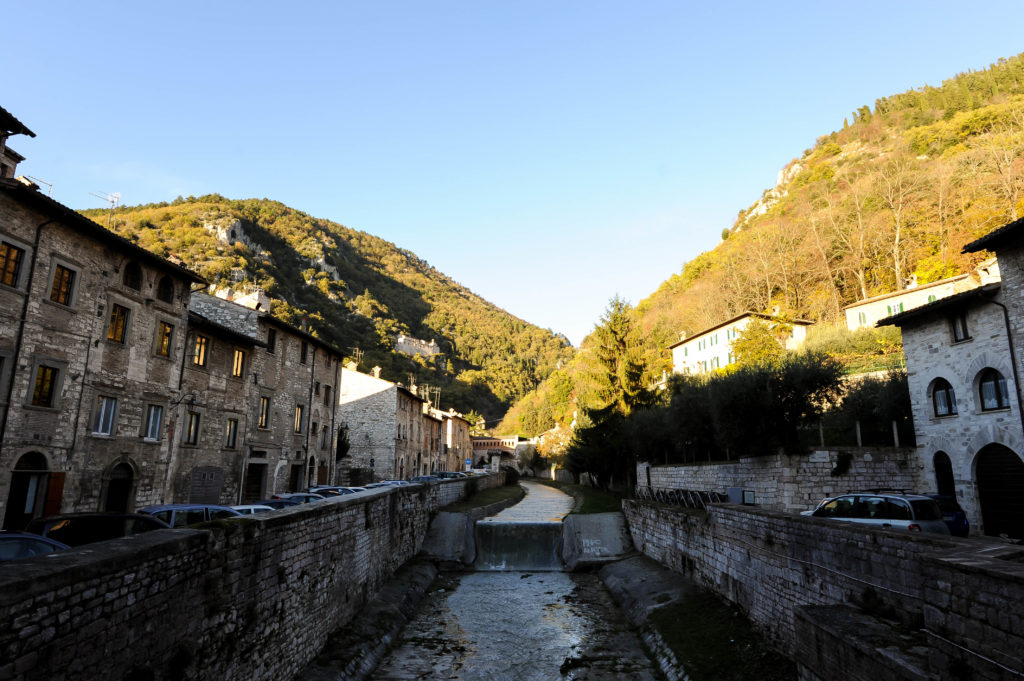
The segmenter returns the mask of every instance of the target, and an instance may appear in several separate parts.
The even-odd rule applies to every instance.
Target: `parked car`
[[[167,529],[169,525],[156,517],[140,513],[85,512],[63,514],[33,519],[27,525],[26,532],[50,538],[71,547],[112,539],[130,536],[144,532],[160,529]]]
[[[470,477],[465,473],[461,472],[447,471],[440,471],[433,474],[440,478],[446,479],[459,478],[463,478]]]
[[[243,515],[251,515],[268,512],[275,510],[272,506],[261,504],[246,504],[242,505],[235,505],[230,507]]]
[[[308,503],[325,499],[323,495],[311,493],[296,492],[298,493],[282,493],[273,495],[272,498],[277,499],[292,500],[297,501],[300,503]]]
[[[948,527],[952,535],[962,537],[968,537],[970,526],[966,514],[954,497],[945,495],[935,494],[926,495],[936,500],[942,513],[943,519]]]
[[[813,517],[865,524],[888,529],[903,529],[916,532],[925,532],[950,535],[949,529],[943,520],[942,513],[936,501],[924,495],[877,492],[864,492],[839,495],[826,502],[813,512]]]
[[[822,506],[833,499],[833,497],[824,497],[814,508],[800,512],[801,515],[806,516],[811,516]]]
[[[139,509],[140,513],[151,515],[165,522],[170,526],[176,528],[186,527],[211,520],[241,516],[240,512],[230,507],[217,505],[189,504],[167,504],[150,506]]]
[[[255,505],[259,505],[268,506],[276,510],[283,508],[288,508],[300,505],[304,502],[297,500],[273,498],[254,502]]]
[[[409,479],[412,483],[434,482],[442,479],[434,475],[422,475],[420,476],[415,476]]]
[[[12,532],[0,530],[0,562],[42,555],[70,548],[69,546],[61,542],[45,537],[34,534],[18,532]]]

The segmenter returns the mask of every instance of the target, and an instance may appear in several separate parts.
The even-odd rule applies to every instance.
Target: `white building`
[[[732,342],[739,337],[752,319],[757,318],[771,323],[778,319],[770,315],[751,312],[747,312],[707,329],[691,337],[683,339],[669,347],[672,352],[674,373],[697,374],[724,368],[735,361],[732,349]],[[807,328],[814,323],[806,320],[794,320],[788,323],[792,328],[780,339],[786,350],[797,350],[806,339]]]
[[[968,273],[949,278],[871,297],[857,302],[844,308],[847,326],[850,331],[862,328],[872,328],[882,319],[922,306],[967,290],[976,286]]]

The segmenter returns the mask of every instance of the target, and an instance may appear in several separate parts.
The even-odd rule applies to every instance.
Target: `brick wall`
[[[650,473],[650,486],[659,489],[680,489],[724,492],[732,486],[754,491],[756,504],[764,508],[787,511],[799,511],[814,507],[824,497],[855,490],[879,488],[918,490],[920,470],[911,449],[852,448],[840,451],[827,450],[814,452],[809,455],[781,455],[764,457],[742,458],[736,461],[712,464],[662,465],[638,464],[637,485],[648,486],[648,469]],[[848,457],[849,469],[840,475],[831,475],[842,458]]]
[[[462,495],[467,479],[390,489],[357,498],[349,496],[262,516],[222,522],[211,530],[166,530],[6,565],[0,573],[0,679],[31,680],[126,679],[240,681],[293,678],[320,650],[330,632],[347,622],[401,565],[418,552],[433,511]],[[501,475],[474,478],[481,489],[501,484]]]
[[[928,663],[935,678],[948,678],[951,663],[968,669],[975,675],[962,678],[998,679],[1015,677],[985,658],[1019,671],[1024,669],[1024,575],[1024,547],[980,541],[874,530],[859,526],[725,504],[711,506],[707,512],[682,510],[627,500],[624,509],[635,546],[643,553],[738,604],[775,645],[792,656],[798,649],[796,610],[802,606],[872,602],[922,633],[929,647]]]

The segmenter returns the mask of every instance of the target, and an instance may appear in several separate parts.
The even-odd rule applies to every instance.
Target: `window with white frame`
[[[151,404],[147,408],[145,430],[144,435],[144,439],[157,442],[160,438],[160,431],[162,423],[163,411],[163,406]]]
[[[98,435],[113,435],[116,416],[117,402],[117,398],[102,395],[97,398],[96,410],[94,420],[93,434]]]

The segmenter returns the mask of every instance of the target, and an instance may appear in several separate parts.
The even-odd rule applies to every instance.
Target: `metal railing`
[[[699,491],[693,490],[657,488],[637,485],[636,490],[636,498],[645,501],[650,501],[696,509],[706,510],[708,504],[725,502],[729,499],[725,494],[712,491]]]

